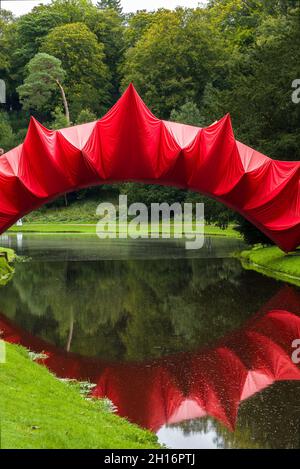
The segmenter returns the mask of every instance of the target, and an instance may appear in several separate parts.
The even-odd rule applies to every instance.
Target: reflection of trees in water
[[[237,427],[234,433],[228,431],[221,425],[217,423],[216,428],[223,441],[223,447],[228,448],[253,448],[257,447],[264,448],[300,448],[300,413],[299,402],[300,382],[279,382],[266,389],[261,393],[255,395],[241,404]]]
[[[185,436],[192,435],[210,434],[215,445],[221,448],[262,448],[294,448],[300,446],[299,435],[300,409],[298,405],[300,382],[279,382],[241,402],[235,431],[231,432],[223,426],[224,422],[232,422],[230,401],[236,397],[235,391],[236,373],[229,373],[235,367],[231,353],[221,354],[223,360],[215,362],[217,356],[206,348],[197,352],[174,355],[153,361],[151,367],[150,362],[135,364],[123,362],[103,365],[101,361],[93,361],[59,351],[50,354],[54,371],[61,368],[68,378],[68,372],[74,373],[79,380],[83,369],[99,386],[99,397],[103,397],[103,389],[122,410],[121,415],[136,416],[143,422],[155,425],[159,420],[159,409],[163,409],[160,425],[183,414],[177,413],[182,398],[192,396],[201,402],[209,415],[215,415],[212,407],[206,403],[205,398],[212,399],[201,383],[207,383],[208,388],[217,392],[219,404],[229,411],[218,417],[223,424],[210,417],[190,420],[170,426],[181,429]],[[270,281],[254,287],[260,276],[246,276],[230,262],[221,272],[221,280],[217,275],[225,261],[218,261],[218,267],[212,281],[201,283],[201,275],[215,273],[211,267],[195,265],[191,262],[180,261],[176,264],[159,265],[155,272],[159,282],[154,280],[153,273],[155,262],[141,268],[136,262],[124,263],[122,270],[115,271],[116,266],[107,265],[108,272],[102,265],[102,287],[109,292],[117,274],[123,280],[122,289],[121,315],[115,314],[116,322],[112,325],[104,315],[96,325],[92,324],[89,330],[101,334],[101,348],[95,343],[94,352],[108,353],[108,358],[141,357],[147,352],[158,355],[163,351],[151,350],[156,340],[164,340],[170,350],[182,347],[184,334],[191,330],[190,335],[186,340],[187,347],[193,345],[194,326],[203,344],[212,321],[211,314],[216,314],[220,304],[227,305],[228,298],[224,303],[216,298],[216,306],[206,310],[201,308],[201,300],[205,305],[213,291],[218,291],[220,280],[230,295],[234,292],[237,305],[228,309],[220,316],[219,335],[232,326],[237,327],[238,320],[243,322],[248,313],[263,309],[283,307],[292,312],[285,319],[287,327],[278,328],[283,334],[278,336],[273,327],[269,327],[276,318],[271,315],[269,325],[261,316],[222,341],[218,348],[240,352],[239,345],[245,343],[247,328],[261,330],[266,334],[268,351],[270,341],[279,344],[284,357],[286,344],[289,351],[290,335],[294,336],[298,322],[293,320],[293,311],[299,312],[299,295],[293,287],[281,289],[269,302],[271,294],[276,288],[277,284]],[[63,314],[63,309],[54,312],[53,307],[58,300],[51,305],[48,300],[44,302],[45,315],[26,314],[28,326],[36,336],[39,329],[48,328],[53,336],[57,336],[65,346],[70,330],[70,318]],[[184,297],[186,291],[192,304],[200,298],[199,307],[200,319],[191,315],[186,322],[190,329],[180,329],[179,343],[169,338],[171,332],[177,331],[176,316],[182,309],[176,310],[178,303],[174,301],[174,312],[169,309],[173,299]],[[270,371],[276,374],[276,379],[282,379],[281,371],[286,378],[286,368],[276,354],[271,361],[268,353],[264,364],[264,353],[256,357],[255,350],[250,345],[248,358],[242,354],[240,364],[246,359],[247,369],[264,371],[267,376]],[[81,284],[81,276],[92,271],[85,266],[84,272],[75,265],[62,264],[52,269],[53,276],[57,269],[64,269],[65,282],[60,294],[61,301],[68,285],[71,281],[72,299],[76,299],[76,289]],[[26,289],[18,276],[18,281],[5,297],[15,301],[10,303],[11,310],[19,319],[23,317],[16,306],[22,293],[26,302]],[[86,342],[92,338],[92,332],[88,332],[83,338],[83,343],[75,335],[73,345],[79,349],[86,346]],[[82,316],[74,317],[77,330],[89,325],[83,312]],[[151,296],[155,299],[154,313],[149,320],[142,321],[143,315],[151,314]],[[162,285],[167,289],[166,303],[159,298]],[[164,321],[160,338],[155,338],[156,326],[163,323],[159,321]],[[185,274],[176,276],[175,284],[169,279],[174,270]],[[242,315],[239,309],[245,301],[247,306]],[[115,350],[111,337],[114,332],[117,344]],[[116,311],[120,311],[120,304],[112,302]],[[36,350],[47,350],[47,344],[41,346]],[[62,313],[63,329],[58,319]],[[149,333],[150,338],[136,335]],[[106,340],[105,331],[111,326]],[[230,323],[230,312],[235,313]],[[100,267],[93,264],[96,273]],[[244,378],[242,373],[240,377],[242,384]],[[147,296],[141,295],[145,289]],[[131,402],[135,404],[133,412]],[[123,317],[123,324],[118,320]],[[95,281],[92,286],[98,281],[98,275]],[[88,308],[88,297],[85,302]],[[203,353],[205,360],[200,359]],[[143,349],[143,340],[146,344]]]
[[[252,272],[242,272],[239,262],[233,259],[183,259],[175,260],[163,259],[141,261],[61,262],[35,262],[18,264],[13,280],[2,291],[0,306],[2,312],[30,331],[61,346],[65,347],[71,334],[72,341],[71,350],[84,354],[104,356],[108,359],[143,359],[183,350],[192,349],[213,341],[230,330],[239,327],[249,315],[255,313],[276,291],[277,283]],[[69,333],[74,325],[74,332]]]
[[[171,425],[168,427],[180,429],[185,436],[202,433],[206,434],[211,431],[215,432],[215,436],[214,443],[220,448],[239,448],[243,449],[252,448],[280,449],[289,448],[300,448],[300,408],[299,404],[300,386],[300,382],[278,382],[272,386],[244,401],[240,405],[237,424],[234,432],[229,430],[219,422],[210,417],[199,418],[185,421]]]
[[[186,436],[202,433],[207,434],[211,429],[215,430],[212,425],[212,419],[209,417],[203,417],[189,420],[185,420],[179,423],[166,425],[167,428],[176,429],[180,429],[182,433]]]
[[[5,257],[0,256],[0,287],[2,287],[9,283],[12,278],[14,273],[14,269],[11,267]]]

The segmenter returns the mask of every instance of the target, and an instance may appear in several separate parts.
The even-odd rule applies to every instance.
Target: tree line
[[[0,146],[7,150],[23,141],[31,113],[48,128],[58,128],[100,118],[115,102],[127,85],[132,81],[148,106],[158,117],[200,126],[209,125],[230,111],[236,138],[273,158],[287,160],[300,160],[300,107],[292,99],[292,82],[300,76],[300,4],[298,0],[210,0],[207,5],[196,8],[178,8],[172,11],[163,9],[151,12],[143,10],[130,14],[124,14],[119,0],[101,0],[95,5],[89,0],[53,0],[50,4],[37,6],[29,13],[16,18],[8,11],[0,10],[0,76],[6,83],[7,101],[0,114]],[[189,193],[180,195],[178,191],[149,186],[142,188],[136,185],[126,185],[126,191],[133,198],[142,195],[146,203],[155,196],[168,200],[200,197]],[[224,226],[236,216],[213,201],[208,204],[208,217]],[[94,193],[87,190],[86,197]]]

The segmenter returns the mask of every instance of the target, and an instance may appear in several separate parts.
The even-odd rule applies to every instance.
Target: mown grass
[[[28,351],[21,347],[6,343],[7,353],[7,362],[0,365],[0,386],[1,398],[0,402],[1,420],[1,448],[27,449],[31,448],[38,449],[104,448],[108,449],[127,448],[159,448],[155,435],[134,425],[110,412],[104,402],[100,400],[85,400],[74,386],[60,381],[43,366],[31,361],[28,356]]]
[[[96,233],[96,224],[70,223],[25,223],[21,226],[12,226],[9,231],[13,232],[44,233],[81,233],[92,234]],[[204,231],[206,235],[215,236],[224,236],[234,238],[239,238],[240,236],[238,232],[234,230],[234,226],[230,226],[226,229],[222,229],[214,225],[205,225]],[[154,232],[160,235],[169,231],[163,228],[161,223],[156,226]],[[150,233],[150,224],[141,225],[140,233]],[[124,233],[127,229],[127,224],[122,222],[116,230],[120,233]],[[172,221],[171,226],[171,235],[174,235],[174,224]]]
[[[244,268],[255,270],[270,277],[288,282],[298,286],[300,286],[300,250],[286,254],[277,247],[274,246],[270,247],[257,246],[249,250],[242,251],[239,255]]]
[[[53,207],[51,208],[44,206],[38,210],[30,213],[23,218],[23,226],[12,226],[9,231],[18,232],[63,233],[85,233],[94,234],[96,230],[96,225],[100,218],[96,214],[96,210],[100,200],[88,199],[90,200],[79,200],[74,202],[67,207]],[[230,225],[227,229],[222,229],[217,226],[207,224],[205,227],[205,234],[215,236],[227,236],[237,238],[241,235],[234,230],[234,226]],[[165,231],[160,223],[155,227],[155,232],[161,234]],[[141,233],[146,233],[150,231],[150,224],[145,224],[141,229]],[[120,232],[124,233],[127,229],[127,224],[123,221],[120,225]],[[174,221],[171,219],[171,235],[174,229]]]

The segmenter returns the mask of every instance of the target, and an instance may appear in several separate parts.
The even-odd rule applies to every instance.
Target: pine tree
[[[98,8],[103,10],[108,9],[112,9],[116,10],[121,16],[123,13],[123,8],[122,10],[121,0],[99,0],[97,4],[97,6]]]

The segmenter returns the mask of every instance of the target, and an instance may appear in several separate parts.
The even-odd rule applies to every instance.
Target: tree
[[[185,198],[185,191],[169,186],[154,185],[134,183],[126,183],[121,185],[122,193],[128,195],[128,203],[131,204],[136,202],[140,202],[145,203],[149,208],[152,203],[158,203],[167,202],[171,204],[175,202],[183,202]]]
[[[6,87],[6,109],[10,108],[12,100],[11,99],[11,95],[16,91],[12,83],[12,79],[10,71],[12,64],[12,41],[11,43],[12,32],[15,28],[15,22],[13,17],[11,13],[5,10],[0,9],[0,78],[5,81]]]
[[[22,80],[22,70],[25,65],[40,49],[43,40],[55,27],[71,23],[82,22],[88,25],[98,11],[91,0],[52,0],[50,4],[44,5],[41,4],[34,7],[32,11],[19,17],[16,23],[17,27],[15,32],[14,43],[12,48],[13,60],[16,64],[14,69],[18,69]]]
[[[8,25],[13,21],[13,17],[10,11],[0,9],[0,36],[1,40],[0,61],[0,70],[4,70],[7,69],[9,62],[9,56],[6,51],[3,43],[3,39],[5,39],[5,33]]]
[[[121,84],[125,87],[129,82],[133,82],[153,111],[163,118],[169,118],[172,109],[176,109],[187,100],[191,100],[198,104],[201,100],[205,86],[212,73],[212,65],[216,65],[222,54],[217,32],[213,32],[209,24],[205,20],[205,15],[203,9],[191,10],[186,10],[179,8],[174,11],[160,10],[153,18],[150,26],[146,27],[145,31],[135,45],[127,50],[122,70],[124,77]]]
[[[243,2],[239,0],[216,0],[210,12],[214,17],[216,27],[220,28],[226,39],[227,48],[232,51],[231,58],[224,67],[223,80],[215,80],[207,85],[202,103],[202,111],[205,116],[217,119],[227,112],[231,114],[236,137],[258,150],[272,157],[287,160],[299,160],[300,136],[299,132],[300,106],[296,106],[291,100],[291,83],[298,74],[297,68],[300,60],[300,7],[296,8],[296,2],[279,1],[273,2],[267,0],[263,2]],[[238,229],[248,243],[272,243],[267,237],[245,219],[238,217]],[[251,37],[247,49],[241,38]],[[258,7],[262,13],[257,16]]]
[[[9,150],[13,147],[15,142],[14,140],[14,136],[13,131],[8,118],[7,114],[3,112],[0,112],[0,149],[3,149],[5,152]]]
[[[66,118],[65,114],[62,111],[61,107],[57,106],[51,114],[53,121],[51,124],[51,128],[55,130],[60,129],[67,127],[68,127],[69,123]]]
[[[188,101],[182,105],[178,110],[173,109],[170,116],[170,120],[173,121],[183,123],[200,127],[204,127],[203,119],[199,110],[196,104],[192,101]]]
[[[7,43],[7,49],[10,55],[9,77],[10,76],[8,91],[8,100],[11,102],[13,109],[19,109],[19,96],[15,91],[17,87],[22,84],[26,76],[26,67],[29,61],[38,53],[42,38],[47,35],[50,30],[62,22],[64,17],[61,11],[53,11],[52,5],[40,5],[34,8],[32,12],[17,18],[6,30],[5,39]]]
[[[120,78],[117,68],[123,56],[124,48],[124,41],[123,34],[125,27],[123,23],[123,19],[116,10],[112,9],[101,10],[94,5],[91,0],[52,0],[49,4],[36,6],[30,13],[18,17],[15,21],[9,20],[5,27],[5,34],[0,39],[0,48],[1,52],[0,71],[3,63],[2,54],[6,58],[9,65],[8,101],[15,109],[19,109],[18,95],[14,91],[24,81],[26,64],[33,58],[36,53],[41,51],[42,44],[46,36],[56,27],[73,23],[84,23],[97,37],[97,41],[104,44],[104,61],[109,68],[112,79],[112,86],[110,92],[110,105],[117,99],[120,83]]]
[[[124,56],[125,46],[125,41],[124,34],[125,28],[122,15],[121,17],[115,9],[98,9],[94,15],[88,21],[90,29],[92,30],[97,37],[98,41],[104,46],[104,61],[110,71],[111,95],[110,104],[113,105],[120,95],[120,84],[121,76],[119,68]]]
[[[292,91],[291,87],[293,79],[298,76],[298,66],[300,59],[300,8],[294,9],[290,8],[288,15],[283,14],[279,7],[272,16],[264,12],[258,25],[252,31],[252,46],[246,49],[232,36],[237,33],[237,29],[233,29],[232,35],[227,37],[228,48],[234,52],[224,68],[223,80],[215,79],[207,84],[202,102],[201,110],[207,119],[210,114],[212,120],[220,117],[227,112],[230,112],[237,138],[272,157],[287,160],[300,160],[300,137],[299,132],[300,106],[296,106],[292,101]],[[216,1],[221,12],[224,3],[232,7],[245,2],[236,0],[223,2]],[[240,20],[238,29],[241,34],[242,24]],[[228,6],[226,15],[230,18],[230,11]],[[248,16],[251,16],[251,10],[247,9]],[[225,25],[217,25],[223,30]],[[236,9],[231,13],[236,16]]]
[[[78,116],[77,115],[76,123],[77,125],[81,124],[95,121],[97,118],[95,114],[88,109],[82,109]]]
[[[127,48],[132,47],[140,40],[146,31],[151,25],[154,21],[159,12],[150,12],[145,10],[141,10],[136,12],[135,14],[130,14],[128,20],[128,26],[125,31],[125,36],[126,44]]]
[[[104,48],[103,44],[99,43],[95,34],[83,23],[72,23],[54,28],[45,38],[42,45],[42,50],[48,54],[52,54],[62,60],[66,76],[65,84],[70,103],[70,108],[74,116],[77,115],[82,108],[89,108],[94,112],[100,114],[106,110],[109,103],[109,84],[110,76],[109,71],[104,61]]]
[[[263,3],[261,0],[213,0],[209,2],[208,10],[209,20],[217,30],[221,30],[224,38],[226,47],[230,49],[232,53],[237,46],[246,50],[249,48],[254,41],[256,28],[258,27],[264,14]]]
[[[65,111],[65,116],[68,126],[70,122],[69,108],[64,89],[62,85],[65,75],[65,73],[61,65],[61,61],[55,57],[45,53],[39,53],[28,63],[28,74],[23,85],[19,86],[17,90],[21,101],[25,109],[31,109],[44,110],[45,105],[49,103],[54,91],[59,88]]]
[[[257,243],[266,244],[274,244],[272,240],[259,230],[251,223],[247,220],[241,216],[238,216],[237,219],[238,223],[236,229],[243,237],[246,243],[250,245],[259,244]]]
[[[118,12],[119,15],[122,15],[123,11],[121,3],[121,0],[101,0],[97,2],[97,6],[98,8],[103,10],[108,9],[112,9]]]

